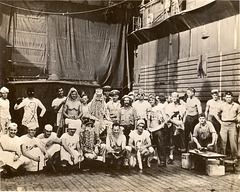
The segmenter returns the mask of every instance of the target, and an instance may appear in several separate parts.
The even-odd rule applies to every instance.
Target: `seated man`
[[[103,159],[102,159],[105,163],[105,148],[106,148],[105,144],[101,144],[101,141],[98,130],[95,126],[94,128],[94,120],[89,118],[84,120],[83,124],[82,140],[81,138],[83,152],[86,159],[96,159],[99,157],[97,156],[102,156]]]
[[[60,158],[62,162],[62,166],[65,168],[67,168],[71,165],[76,165],[82,161],[83,159],[82,152],[79,140],[79,135],[77,134],[75,134],[77,129],[75,124],[69,124],[69,126],[66,133],[63,134],[60,139],[61,139],[62,145],[60,151]]]
[[[147,166],[150,167],[150,157],[153,156],[154,152],[154,150],[152,146],[151,145],[150,133],[148,131],[144,130],[145,125],[145,121],[142,119],[141,119],[137,121],[137,129],[130,132],[129,137],[129,146],[126,147],[127,153],[128,151],[128,156],[131,156],[129,155],[130,151],[134,156],[138,156],[137,157],[138,164],[140,169],[143,169],[142,162],[142,160],[145,161]],[[130,158],[130,163],[129,161],[130,166],[134,167],[136,163],[135,164],[135,159],[132,155]]]
[[[201,113],[199,116],[199,123],[195,126],[193,134],[193,141],[190,141],[189,144],[189,150],[198,148],[197,149],[201,150],[205,149],[209,151],[214,151],[216,150],[216,146],[217,136],[215,129],[213,125],[210,121],[207,121],[204,113]]]
[[[8,130],[8,134],[0,136],[0,162],[1,160],[3,164],[2,165],[5,170],[7,175],[11,175],[22,165],[27,164],[31,161],[30,160],[22,155],[20,148],[20,139],[17,135],[16,137],[17,129],[17,124],[15,123],[10,123]]]
[[[107,149],[106,156],[106,160],[107,164],[111,166],[112,165],[118,169],[120,169],[123,164],[123,160],[126,150],[125,151],[126,145],[126,138],[121,129],[119,124],[117,123],[113,123],[111,131],[107,134],[106,143],[106,151]]]
[[[49,158],[49,156],[45,148],[40,144],[40,140],[39,139],[35,137],[37,127],[33,123],[32,127],[28,127],[28,132],[27,134],[20,137],[22,146],[21,145],[22,153],[25,157],[26,157],[30,159],[30,163],[25,166],[26,170],[31,172],[40,171],[42,170],[45,165],[45,160]]]
[[[46,161],[47,165],[51,165],[53,169],[54,171],[55,169],[54,165],[56,164],[58,159],[59,159],[59,153],[56,153],[60,151],[60,147],[61,141],[57,136],[57,134],[53,132],[53,128],[50,124],[46,124],[44,128],[44,133],[41,134],[36,137],[40,139],[40,142],[44,148],[45,148],[49,155],[49,158],[47,162]]]

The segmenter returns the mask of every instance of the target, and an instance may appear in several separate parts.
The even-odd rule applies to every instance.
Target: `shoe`
[[[166,162],[159,162],[161,163],[157,166],[160,167],[166,167]]]
[[[151,167],[150,160],[148,157],[146,161],[146,165],[149,169]]]
[[[123,166],[124,165],[125,166],[129,166],[128,159],[125,159],[124,162]]]
[[[170,158],[167,162],[167,164],[173,164],[173,159]]]

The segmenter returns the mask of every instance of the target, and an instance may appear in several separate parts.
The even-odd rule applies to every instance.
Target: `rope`
[[[106,10],[110,8],[115,7],[124,3],[128,1],[129,0],[124,0],[120,2],[113,5],[109,5],[108,7],[100,8],[92,10],[87,11],[71,12],[66,12],[62,13],[54,12],[43,11],[33,10],[25,8],[12,5],[6,3],[0,2],[0,4],[13,8],[18,9],[23,11],[27,11],[35,13],[49,14],[50,16],[50,14],[55,15],[70,15],[83,14],[96,12]]]

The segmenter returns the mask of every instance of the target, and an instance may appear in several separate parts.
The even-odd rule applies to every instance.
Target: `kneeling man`
[[[189,149],[196,149],[196,148],[200,150],[206,149],[209,151],[214,151],[216,150],[216,146],[217,136],[215,129],[213,125],[210,121],[207,121],[205,116],[203,112],[202,114],[199,115],[199,123],[195,126],[193,134],[193,141],[190,141],[189,144]]]

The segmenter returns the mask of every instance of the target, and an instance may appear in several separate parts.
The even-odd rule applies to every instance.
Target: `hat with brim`
[[[113,90],[109,93],[113,96],[116,95],[119,95],[120,92],[117,90]]]

